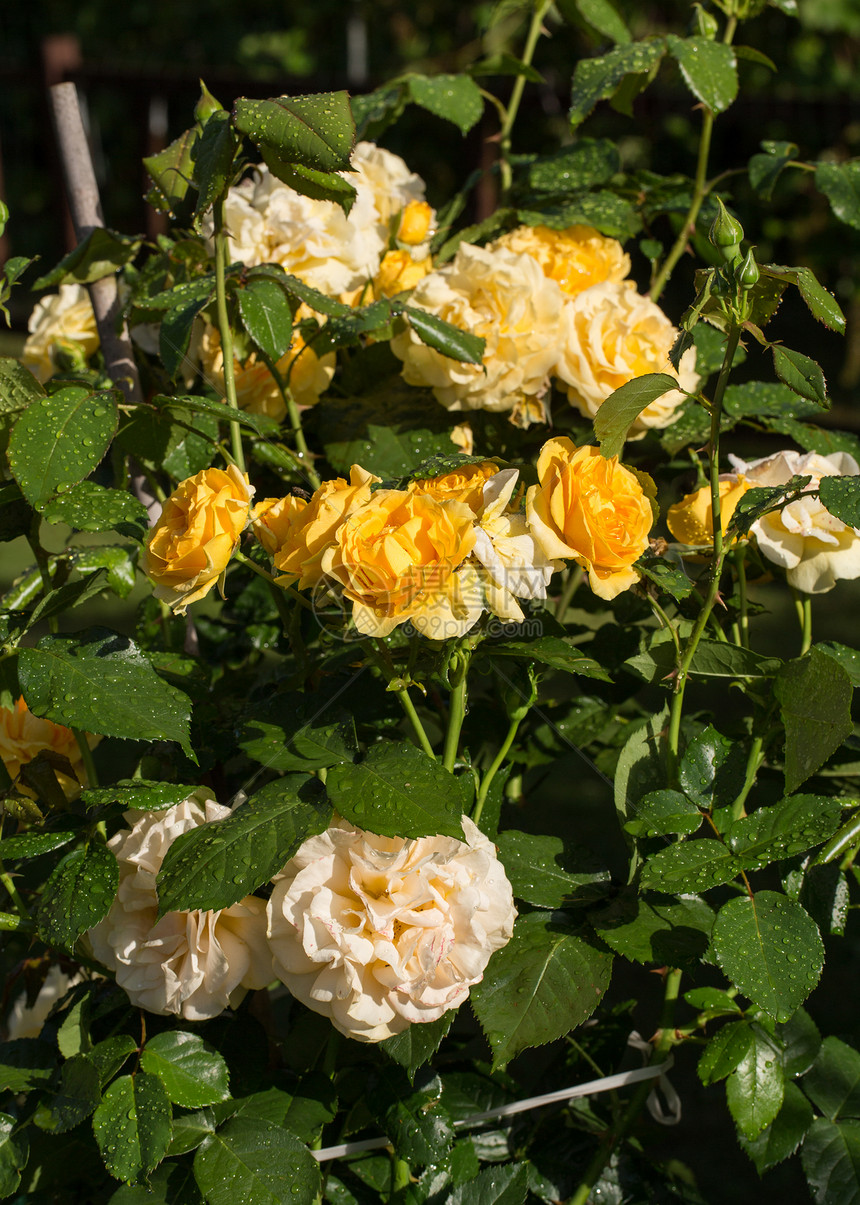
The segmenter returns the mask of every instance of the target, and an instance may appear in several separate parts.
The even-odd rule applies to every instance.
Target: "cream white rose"
[[[786,569],[788,583],[796,589],[811,594],[829,591],[839,579],[854,579],[860,576],[860,530],[850,527],[831,514],[817,498],[804,497],[764,516],[751,525],[750,532],[756,539],[759,549],[768,560]],[[815,452],[802,453],[787,449],[769,457],[746,463],[734,456],[729,457],[734,469],[750,487],[783,485],[796,475],[811,476],[810,490],[816,489],[823,477],[836,475],[853,476],[860,474],[860,467],[850,454],[838,452],[826,456]]]
[[[391,340],[391,348],[404,363],[402,375],[409,384],[431,387],[439,403],[454,411],[480,409],[501,412],[525,409],[547,391],[549,376],[556,363],[563,299],[559,284],[545,276],[539,263],[530,255],[461,244],[453,261],[423,278],[415,288],[410,304],[434,314],[461,329],[486,339],[482,364],[470,364],[451,359],[423,344],[411,328]]]
[[[80,284],[60,285],[59,293],[46,295],[37,303],[28,320],[28,336],[22,352],[22,362],[43,383],[57,371],[56,354],[63,349],[63,344],[71,344],[80,348],[87,359],[99,348],[100,343],[93,310],[87,290]]]
[[[689,348],[681,358],[678,373],[671,365],[668,355],[679,333],[661,309],[648,298],[640,295],[632,282],[596,284],[566,303],[561,322],[557,375],[568,387],[568,398],[586,417],[593,418],[602,404],[611,393],[634,378],[651,373],[665,373],[675,376],[683,390],[695,391],[699,379],[695,370],[696,348]],[[648,405],[631,425],[627,439],[642,438],[649,428],[664,428],[674,422],[685,395],[679,390],[672,390]]]
[[[340,822],[305,842],[277,878],[268,906],[269,934],[276,972],[297,999],[328,1018],[340,1032],[362,1041],[379,1042],[414,1023],[432,1021],[464,1002],[472,985],[480,981],[491,955],[511,938],[515,913],[511,888],[493,845],[467,817],[463,817],[464,841],[438,836],[413,840],[381,837]]]
[[[158,919],[156,878],[168,848],[177,837],[199,825],[228,816],[231,810],[211,800],[201,789],[181,803],[164,811],[131,810],[124,814],[130,829],[120,831],[107,843],[119,862],[120,875],[117,895],[107,917],[88,933],[95,957],[116,973],[116,983],[126,991],[133,1005],[157,1014],[176,1014],[188,1020],[207,1020],[240,1001],[246,990],[263,988],[273,979],[271,954],[266,943],[265,901],[250,895],[224,911],[173,911]]]
[[[38,1037],[54,1005],[65,996],[72,987],[83,981],[83,974],[68,975],[57,965],[52,965],[49,970],[33,1004],[27,1005],[26,992],[22,992],[15,998],[6,1021],[7,1036],[10,1041],[21,1039]]]

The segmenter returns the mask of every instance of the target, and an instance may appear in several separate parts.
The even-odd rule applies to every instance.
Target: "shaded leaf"
[[[780,670],[774,682],[774,694],[779,703],[786,733],[785,752],[785,783],[787,792],[793,791],[819,769],[853,731],[851,716],[852,688],[848,674],[837,661],[814,648],[806,656],[786,664]]]
[[[50,875],[43,890],[36,918],[39,935],[46,944],[58,947],[71,953],[79,936],[95,925],[107,914],[116,893],[119,877],[117,861],[113,853],[103,844],[95,842],[66,855]]]
[[[312,1205],[321,1187],[319,1166],[305,1146],[279,1125],[258,1118],[238,1115],[215,1133],[207,1137],[197,1149],[194,1160],[195,1178],[209,1205],[235,1205],[239,1200],[244,1205]]]
[[[107,1171],[116,1178],[125,1181],[139,1180],[156,1167],[167,1151],[171,1134],[171,1105],[162,1083],[154,1076],[140,1072],[118,1078],[108,1087],[93,1116],[93,1131]]]
[[[594,420],[595,434],[600,444],[601,455],[607,458],[620,455],[630,426],[647,406],[670,391],[679,389],[677,378],[665,373],[650,373],[634,378],[609,395],[599,408]]]

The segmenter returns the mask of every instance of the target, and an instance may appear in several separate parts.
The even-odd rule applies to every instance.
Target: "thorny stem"
[[[724,357],[711,404],[710,461],[710,476],[713,536],[713,555],[708,589],[700,612],[679,665],[671,707],[667,737],[667,767],[670,787],[676,785],[683,700],[691,663],[718,596],[720,578],[726,553],[724,544],[720,508],[719,475],[719,443],[722,402],[740,336],[740,328],[733,324],[729,330]]]
[[[512,182],[512,172],[509,160],[511,149],[511,134],[521,101],[525,83],[525,76],[520,74],[515,79],[506,113],[499,136],[500,146],[500,163],[502,190],[505,195],[509,192]],[[521,61],[527,66],[531,65],[536,45],[542,31],[543,20],[551,5],[551,0],[536,0],[535,6]]]
[[[715,115],[712,109],[705,105],[703,116],[693,193],[690,205],[675,242],[666,257],[651,286],[650,295],[652,301],[657,301],[685,250],[690,236],[694,229],[701,207],[713,184],[707,181],[708,161]],[[733,38],[737,23],[736,18],[732,17],[727,22],[723,37],[724,44],[729,45]]]
[[[390,685],[398,676],[387,648],[381,640],[376,640],[375,645],[375,661],[389,684],[389,691],[396,695],[401,706],[409,721],[419,745],[426,754],[435,760],[436,755],[419,716],[410,697],[406,685],[394,688]]]
[[[236,413],[239,409],[235,383],[233,338],[227,308],[225,272],[225,264],[227,243],[223,220],[223,198],[215,202],[213,212],[214,224],[216,292],[216,307],[223,359],[223,371],[227,403]],[[230,423],[231,447],[233,457],[242,474],[246,471],[240,424],[233,418]]]
[[[483,778],[478,791],[472,818],[475,824],[479,824],[481,816],[492,782],[507,756],[514,741],[523,717],[512,719],[504,741],[497,754]]]
[[[594,1187],[609,1162],[614,1151],[630,1132],[654,1086],[653,1080],[645,1080],[638,1084],[618,1124],[607,1132],[606,1140],[594,1155],[576,1192],[568,1199],[568,1205],[587,1205]],[[654,1065],[663,1062],[673,1044],[675,1007],[679,992],[682,971],[675,969],[667,972],[660,1023],[649,1064]]]
[[[0,931],[7,932],[18,932],[29,933],[35,931],[35,923],[31,920],[27,918],[4,912],[0,912]]]
[[[28,918],[28,909],[15,884],[12,875],[3,868],[2,862],[0,862],[0,881],[5,889],[21,918]]]

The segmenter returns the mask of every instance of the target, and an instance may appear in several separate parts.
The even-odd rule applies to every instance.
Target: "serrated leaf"
[[[462,362],[474,364],[481,364],[485,345],[484,339],[461,329],[445,321],[436,315],[412,306],[405,306],[403,310],[416,334],[428,346],[449,358]]]
[[[792,792],[818,770],[852,732],[851,707],[853,691],[848,674],[837,661],[814,648],[804,657],[785,664],[776,676],[773,689],[780,706],[786,733],[785,756],[785,791]]]
[[[860,476],[826,476],[821,479],[819,486],[820,500],[830,513],[850,527],[860,528]]]
[[[796,144],[784,141],[776,142],[762,142],[764,153],[753,155],[748,161],[748,172],[750,183],[755,191],[763,200],[771,201],[774,187],[785,166],[797,156],[798,148]],[[739,53],[738,47],[735,53]]]
[[[760,1175],[776,1166],[795,1152],[812,1124],[814,1113],[807,1099],[796,1085],[789,1083],[785,1085],[785,1093],[783,1103],[775,1119],[756,1138],[748,1139],[739,1134],[739,1144],[752,1161]]]
[[[610,39],[617,44],[626,44],[631,42],[631,35],[623,19],[609,0],[574,0],[575,6],[584,21],[605,37]]]
[[[860,650],[835,642],[817,643],[815,647],[821,652],[837,661],[848,674],[852,687],[857,688],[860,684]]]
[[[313,1205],[321,1185],[319,1166],[306,1147],[282,1127],[264,1120],[240,1115],[232,1119],[198,1147],[194,1160],[195,1178],[209,1205],[235,1205],[239,1200],[244,1205]]]
[[[662,558],[646,556],[640,559],[635,566],[641,574],[652,582],[663,592],[668,594],[677,601],[681,601],[688,597],[693,592],[694,584],[687,574],[682,564],[677,566]]]
[[[762,890],[752,898],[742,897],[731,900],[721,908],[714,927],[712,944],[719,965],[741,992],[777,1021],[787,1021],[816,985],[822,969],[824,953],[820,935],[814,922],[799,904],[776,892]]]
[[[738,82],[735,53],[732,47],[721,41],[712,41],[703,37],[680,38],[671,34],[666,37],[666,44],[670,54],[678,63],[686,84],[697,98],[716,114],[728,108],[737,96]]]
[[[123,490],[107,488],[91,481],[82,481],[46,504],[42,512],[45,520],[51,524],[64,523],[80,531],[114,531],[131,538],[141,540],[149,525],[149,520],[145,507],[130,493]]]
[[[690,742],[685,751],[678,770],[680,787],[698,807],[707,809],[732,803],[742,788],[745,779],[747,755],[744,747],[737,742],[732,742],[717,731],[712,725],[708,726]]]
[[[193,174],[193,152],[200,134],[199,127],[195,126],[185,131],[163,150],[143,159],[143,164],[154,184],[149,198],[154,207],[173,214],[186,195]]]
[[[740,873],[742,862],[722,842],[709,838],[703,838],[690,841],[679,842],[664,848],[650,858],[644,866],[641,879],[642,885],[661,892],[670,893],[691,891],[699,892],[730,881]]]
[[[274,280],[264,277],[251,277],[244,287],[237,291],[238,304],[243,326],[256,344],[272,361],[278,361],[290,347],[292,335],[293,310],[282,286]]]
[[[69,843],[79,834],[77,829],[49,832],[29,832],[0,841],[0,859],[8,859],[25,860],[51,852]]]
[[[38,1105],[33,1119],[36,1126],[49,1133],[64,1133],[78,1125],[95,1110],[101,1096],[100,1079],[97,1067],[86,1054],[73,1056],[62,1064],[56,1085],[44,1089],[45,1095]]]
[[[19,415],[33,403],[38,402],[45,397],[45,390],[28,369],[19,361],[10,357],[0,357],[0,452],[6,452],[10,430]]]
[[[549,666],[554,669],[576,674],[610,683],[611,677],[594,659],[589,657],[559,636],[549,635],[538,637],[532,640],[506,639],[500,642],[484,645],[485,650],[494,656],[506,656],[517,657]]]
[[[148,1040],[141,1056],[141,1068],[161,1080],[171,1101],[185,1108],[198,1108],[228,1099],[230,1095],[228,1068],[223,1056],[198,1035],[176,1030],[161,1033]]]
[[[0,1113],[0,1198],[11,1197],[20,1184],[21,1174],[27,1163],[29,1153],[25,1127],[19,1127],[18,1119],[4,1113]]]
[[[802,1164],[816,1205],[860,1205],[860,1122],[852,1121],[836,1124],[819,1117],[813,1122],[806,1135],[802,1149]]]
[[[131,552],[126,546],[97,545],[74,552],[72,558],[75,568],[82,573],[91,573],[102,569],[106,571],[107,580],[106,585],[121,598],[126,598],[135,586],[135,562]],[[105,583],[101,583],[100,589],[104,588]]]
[[[645,795],[631,810],[632,816],[623,825],[625,831],[635,836],[656,836],[668,834],[690,835],[698,830],[702,823],[702,814],[697,806],[686,795],[674,790],[660,790]]]
[[[494,955],[482,981],[471,989],[472,1007],[492,1048],[495,1067],[503,1066],[522,1050],[547,1043],[561,1037],[590,1016],[608,987],[613,959],[560,919],[542,912],[518,916],[511,941]]]
[[[82,386],[67,386],[24,411],[15,426],[10,439],[8,453],[10,467],[24,495],[33,506],[40,510],[54,495],[86,478],[102,459],[117,428],[116,390],[94,391]]]
[[[454,1187],[449,1197],[449,1205],[523,1205],[527,1198],[529,1186],[528,1164],[522,1163],[513,1163],[501,1166],[484,1168],[476,1178]]]
[[[799,395],[815,402],[823,408],[827,408],[828,402],[826,383],[820,366],[810,358],[798,352],[778,344],[772,344],[771,349],[776,375],[791,389]]]
[[[751,417],[757,420],[762,416],[796,416],[800,414],[817,415],[819,407],[810,405],[806,406],[797,400],[797,395],[785,385],[775,382],[749,381],[742,384],[727,386],[724,397],[724,405],[726,412],[735,418]]]
[[[190,699],[160,679],[139,649],[129,638],[103,628],[92,628],[71,636],[44,636],[36,648],[20,649],[18,661],[19,682],[28,707],[38,716],[89,732],[135,740],[175,740],[193,757],[189,743]]]
[[[382,1124],[393,1145],[397,1156],[409,1162],[424,1166],[435,1164],[444,1158],[452,1143],[454,1132],[452,1120],[440,1100],[440,1081],[431,1081],[425,1087],[395,1101],[385,1112],[382,1118]]]
[[[50,1081],[56,1067],[57,1059],[57,1050],[43,1040],[30,1038],[23,1038],[0,1043],[0,1092],[10,1092],[16,1094],[29,1091]]]
[[[229,817],[200,826],[183,834],[171,844],[163,860],[157,881],[160,916],[172,911],[193,909],[216,910],[229,907],[250,894],[279,871],[307,838],[324,830],[330,822],[331,810],[316,782],[300,775],[290,775],[266,785],[233,811]]]
[[[96,227],[51,270],[32,283],[32,289],[44,289],[70,283],[87,284],[116,273],[118,269],[133,260],[142,246],[143,238],[120,234],[104,227]]]
[[[856,229],[860,229],[860,160],[856,159],[843,163],[818,163],[815,173],[815,185],[827,197],[834,215],[843,222]]]
[[[714,920],[714,910],[705,902],[695,897],[676,899],[644,894],[635,898],[621,896],[606,909],[592,916],[595,930],[611,949],[625,958],[642,963],[656,962],[660,965],[687,967],[696,965],[706,952]]]
[[[440,74],[432,76],[409,75],[406,81],[410,98],[416,104],[431,113],[456,125],[464,136],[479,121],[483,113],[484,101],[479,88],[468,74]]]
[[[107,1205],[203,1205],[203,1200],[193,1179],[192,1169],[183,1162],[168,1161],[158,1166],[147,1179],[146,1184],[121,1186],[111,1197]]]
[[[720,1081],[730,1075],[748,1054],[755,1044],[752,1028],[747,1021],[734,1021],[725,1025],[712,1037],[708,1041],[698,1061],[697,1072],[702,1084],[706,1086]]]
[[[409,742],[384,741],[371,746],[361,763],[336,765],[327,773],[326,790],[336,809],[354,825],[385,836],[414,837],[439,834],[463,840],[461,820],[463,799],[458,780],[436,761]]]
[[[245,717],[237,739],[238,745],[247,755],[267,768],[280,772],[317,770],[331,767],[341,762],[354,760],[357,752],[354,720],[350,714],[335,707],[322,708],[319,702],[306,698],[297,691],[277,695],[263,707],[251,710]]]
[[[241,145],[230,123],[230,116],[225,110],[218,110],[210,115],[191,151],[194,167],[194,182],[198,190],[198,197],[195,209],[196,220],[212,206],[214,201],[225,194],[232,181],[236,154]]]
[[[582,59],[578,62],[573,76],[571,103],[569,118],[571,126],[574,130],[587,116],[600,100],[610,97],[626,76],[650,73],[657,65],[665,52],[665,41],[660,38],[620,46],[601,58]]]
[[[634,378],[609,395],[599,408],[594,420],[594,431],[600,445],[601,455],[607,458],[620,455],[630,426],[647,406],[670,391],[679,389],[677,378],[664,373],[650,373]]]
[[[335,172],[324,172],[297,164],[284,162],[274,152],[263,146],[263,157],[272,174],[298,193],[316,200],[329,201],[339,205],[348,216],[357,196],[356,188],[342,175]]]
[[[450,1010],[436,1020],[421,1024],[413,1024],[401,1032],[381,1042],[380,1047],[396,1062],[404,1068],[411,1082],[414,1082],[415,1072],[433,1057],[447,1034],[456,1015],[456,1010]]]
[[[605,896],[610,880],[609,871],[582,851],[567,848],[560,838],[509,830],[498,834],[495,838],[501,860],[516,897],[538,907],[556,909],[571,903],[586,903]]]
[[[764,274],[793,282],[797,287],[812,315],[824,325],[841,333],[845,331],[845,318],[841,308],[831,293],[822,286],[809,267],[786,267],[775,265],[762,265],[761,270]]]
[[[750,1029],[753,1040],[752,1046],[729,1077],[726,1085],[727,1103],[740,1133],[747,1139],[755,1139],[778,1115],[784,1099],[785,1081],[779,1050],[774,1041],[760,1025],[752,1025]]]
[[[160,1080],[154,1076],[140,1072],[118,1078],[108,1087],[93,1117],[93,1130],[103,1161],[109,1173],[117,1179],[129,1182],[141,1179],[159,1163],[167,1151],[171,1134],[171,1106],[166,1092]]]
[[[279,425],[265,415],[258,415],[240,410],[235,411],[227,406],[226,402],[195,395],[181,395],[177,396],[157,394],[150,401],[163,412],[173,410],[177,418],[181,419],[191,411],[212,417],[220,423],[234,422],[253,431],[258,435],[265,437],[280,431]]]
[[[102,1086],[106,1085],[119,1071],[130,1056],[138,1050],[138,1043],[128,1034],[119,1034],[107,1038],[95,1044],[88,1053],[89,1060],[96,1066]]]
[[[350,169],[349,158],[355,141],[355,129],[347,92],[341,91],[307,96],[283,96],[265,100],[237,99],[232,118],[235,128],[261,148],[271,148],[284,162],[295,163],[324,172]]]
[[[607,139],[583,138],[573,145],[565,147],[550,155],[539,156],[523,168],[524,184],[532,198],[541,193],[568,197],[574,189],[590,189],[609,182],[620,169],[620,156],[614,144]]]
[[[39,935],[46,944],[58,947],[71,953],[79,936],[95,925],[107,914],[116,893],[119,874],[115,856],[105,845],[94,842],[65,856],[50,875],[44,887],[36,918]]]
[[[731,827],[728,838],[730,847],[741,859],[746,869],[759,869],[771,862],[794,856],[826,840],[835,832],[839,825],[842,810],[838,799],[812,795],[799,795],[787,798],[773,805],[761,808],[751,815],[738,820]]]
[[[832,1121],[848,1118],[860,1119],[860,1053],[834,1036],[824,1038],[815,1062],[803,1078],[803,1090],[821,1112]]]

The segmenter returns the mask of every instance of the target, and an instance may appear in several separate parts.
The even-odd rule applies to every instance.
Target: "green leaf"
[[[599,408],[594,420],[594,431],[600,445],[601,455],[607,458],[620,455],[629,429],[642,410],[669,391],[679,389],[676,377],[663,373],[650,373],[634,378],[609,395]]]
[[[632,814],[636,813],[638,801],[654,790],[663,787],[665,780],[665,754],[663,746],[663,734],[668,717],[668,709],[665,707],[645,724],[635,730],[623,745],[617,762],[614,783],[614,804],[619,823],[623,826]],[[631,849],[631,875],[635,872],[641,861],[634,842],[628,842]]]
[[[189,410],[176,407],[166,414],[140,409],[130,423],[121,429],[117,438],[117,445],[123,450],[133,455],[147,467],[158,472],[164,470],[180,481],[209,466],[213,458],[213,448],[219,438],[218,420],[210,413],[196,414]],[[241,411],[237,421],[245,425]]]
[[[791,389],[799,395],[815,402],[823,408],[829,406],[825,379],[820,366],[814,361],[803,354],[778,344],[772,344],[771,349],[776,375]]]
[[[216,1117],[213,1109],[205,1108],[194,1112],[181,1114],[174,1117],[172,1138],[167,1157],[181,1155],[196,1149],[205,1138],[216,1131]]]
[[[264,707],[250,709],[240,729],[237,742],[247,755],[267,768],[280,772],[307,771],[329,768],[339,763],[356,759],[357,746],[354,720],[350,713],[335,706],[322,706],[321,701],[308,698],[296,691],[273,696]]]
[[[193,1178],[192,1169],[184,1163],[171,1161],[160,1164],[147,1179],[146,1184],[121,1186],[111,1197],[107,1205],[203,1205],[203,1199],[200,1195]]]
[[[87,284],[114,274],[120,268],[134,259],[143,243],[142,237],[124,235],[102,227],[96,227],[50,271],[32,283],[32,289],[44,289],[71,283]]]
[[[9,357],[0,357],[0,452],[5,452],[8,442],[9,432],[19,415],[31,405],[45,398],[45,390],[28,369],[16,359]]]
[[[106,488],[91,481],[82,481],[46,504],[42,512],[45,520],[50,524],[62,523],[81,531],[114,531],[139,541],[149,527],[149,519],[145,507],[130,493],[123,490]]]
[[[819,1117],[812,1124],[805,1137],[802,1149],[802,1164],[816,1205],[860,1205],[860,1122],[852,1121],[836,1124]]]
[[[381,1120],[384,1129],[392,1141],[397,1156],[409,1162],[424,1166],[436,1164],[444,1158],[452,1143],[454,1133],[452,1121],[440,1100],[440,1083],[437,1079],[419,1090],[397,1100],[386,1110]]]
[[[500,1166],[484,1168],[475,1179],[455,1186],[448,1197],[449,1205],[524,1205],[528,1195],[529,1184],[528,1165],[524,1163],[514,1163]]]
[[[584,21],[605,37],[610,39],[617,44],[626,44],[631,42],[631,35],[623,19],[609,0],[574,0],[575,6]]]
[[[458,780],[427,754],[408,742],[384,741],[371,746],[364,760],[356,764],[338,764],[328,771],[325,788],[336,809],[350,822],[362,828],[385,836],[414,838],[438,834],[463,839],[461,820],[463,799]]]
[[[296,192],[314,199],[333,202],[339,205],[348,216],[357,196],[356,188],[342,175],[334,172],[323,172],[297,164],[286,163],[272,151],[263,147],[263,157],[272,174],[285,183]]]
[[[860,528],[860,476],[828,476],[821,479],[819,487],[820,500],[830,513],[851,527]]]
[[[605,896],[610,880],[609,871],[599,865],[583,851],[568,849],[560,838],[509,830],[495,836],[499,854],[516,898],[542,908],[560,908],[565,904],[590,902]]]
[[[777,1021],[787,1021],[816,985],[823,965],[823,945],[815,923],[798,903],[776,892],[762,890],[753,897],[739,897],[729,901],[720,910],[713,931],[713,948],[719,965],[741,992]]]
[[[105,1167],[114,1178],[128,1182],[143,1179],[163,1158],[169,1145],[171,1133],[171,1106],[164,1087],[157,1077],[142,1072],[118,1078],[108,1087],[93,1117],[93,1130]]]
[[[16,1134],[17,1119],[4,1113],[0,1113],[0,1198],[10,1197],[19,1186],[22,1170],[26,1167],[29,1152],[26,1138],[25,1127],[21,1126],[21,1131]]]
[[[104,569],[107,575],[107,586],[121,598],[126,598],[135,586],[135,563],[131,551],[125,546],[98,545],[74,551],[72,558],[74,566],[80,573],[90,573]],[[93,591],[104,589],[104,583],[100,583]]]
[[[626,76],[649,74],[657,67],[665,52],[665,44],[662,38],[617,47],[603,57],[579,60],[575,69],[572,84],[571,106],[569,112],[570,125],[574,130],[587,117],[599,100],[611,97]]]
[[[274,280],[264,277],[251,277],[237,293],[239,309],[243,325],[257,346],[273,361],[277,362],[291,347],[293,310],[282,286]]]
[[[681,601],[690,596],[694,588],[694,584],[687,574],[682,564],[676,565],[671,563],[664,558],[645,556],[636,563],[636,567],[641,573],[645,577],[655,584],[660,591],[668,594],[677,601]]]
[[[48,1087],[34,1114],[34,1124],[48,1133],[64,1133],[78,1125],[94,1111],[100,1100],[101,1092],[99,1072],[96,1066],[87,1055],[81,1054],[67,1060],[62,1066],[56,1086]]]
[[[171,1101],[185,1108],[197,1108],[229,1099],[229,1075],[227,1065],[222,1055],[198,1035],[176,1030],[161,1033],[148,1040],[141,1056],[141,1066],[144,1071],[158,1077],[162,1082]]]
[[[812,1124],[814,1115],[812,1108],[800,1089],[792,1083],[786,1083],[783,1103],[775,1119],[756,1137],[749,1139],[739,1134],[739,1144],[752,1161],[760,1175],[776,1166],[795,1152]]]
[[[24,860],[42,855],[60,848],[74,839],[79,834],[77,829],[49,832],[30,832],[0,841],[0,859],[11,859]]]
[[[744,746],[725,737],[710,724],[690,742],[685,751],[678,770],[680,787],[699,808],[708,809],[733,803],[745,781],[747,755]]]
[[[752,1025],[753,1045],[729,1077],[726,1085],[727,1103],[741,1135],[750,1140],[755,1138],[774,1121],[780,1110],[784,1099],[785,1081],[778,1046],[760,1025]]]
[[[687,86],[699,100],[715,113],[719,113],[728,108],[737,96],[738,82],[735,52],[730,46],[720,41],[711,41],[703,37],[680,38],[671,34],[666,37],[666,44],[670,54],[678,63]]]
[[[479,88],[468,74],[439,74],[434,76],[411,75],[406,78],[410,99],[425,110],[456,125],[464,136],[479,121],[483,113],[484,101]]]
[[[588,189],[608,183],[620,169],[620,156],[614,144],[607,139],[585,138],[552,154],[537,157],[523,168],[523,182],[525,188],[532,198],[541,193],[568,198],[573,189]]]
[[[28,707],[38,716],[89,732],[135,740],[175,740],[193,757],[189,742],[190,702],[187,696],[161,680],[135,644],[129,638],[107,629],[92,628],[71,636],[46,635],[35,648],[20,649],[18,661],[19,682]]]
[[[306,1147],[284,1128],[264,1120],[240,1115],[232,1119],[214,1134],[206,1138],[197,1150],[194,1160],[194,1176],[209,1205],[276,1205],[312,1205],[321,1187],[319,1166]]]
[[[792,857],[826,840],[839,828],[842,812],[839,801],[834,798],[811,795],[799,795],[787,798],[773,805],[761,808],[750,816],[740,819],[732,825],[728,838],[730,847],[741,859],[745,869],[759,869],[773,861]]]
[[[143,163],[153,182],[153,187],[148,198],[155,208],[168,213],[174,213],[185,197],[191,180],[194,166],[193,153],[200,134],[199,126],[187,130],[160,152],[143,159]]]
[[[188,358],[188,353],[192,331],[198,316],[210,301],[210,292],[206,291],[165,311],[159,330],[159,354],[164,368],[170,378],[175,379],[183,367],[190,367],[192,372],[196,372],[198,366]]]
[[[545,225],[554,229],[563,229],[576,224],[592,225],[605,235],[625,241],[635,235],[643,226],[631,202],[606,189],[569,196],[563,200],[549,204],[543,203],[540,197],[536,198],[536,208],[517,208],[516,215],[521,223],[529,225]]]
[[[834,215],[842,221],[856,229],[860,229],[860,160],[856,159],[843,163],[818,163],[815,173],[815,185],[827,197]]]
[[[404,1068],[411,1082],[414,1082],[415,1072],[433,1057],[447,1034],[456,1015],[456,1010],[450,1010],[435,1021],[419,1024],[413,1024],[403,1031],[380,1043],[380,1047],[397,1063]]]
[[[643,868],[641,880],[643,886],[667,893],[694,891],[699,892],[730,881],[740,873],[742,862],[721,842],[708,837],[669,845],[650,858]]]
[[[692,835],[702,824],[702,814],[697,806],[681,792],[672,790],[662,790],[648,793],[631,809],[632,815],[623,825],[625,831],[635,836],[658,836],[668,834]]]
[[[507,638],[497,643],[488,643],[483,646],[482,651],[496,656],[511,656],[546,665],[554,669],[608,682],[612,680],[609,674],[594,660],[559,636],[549,635],[528,639]]]
[[[841,308],[831,293],[822,286],[809,267],[797,267],[793,268],[774,265],[762,265],[760,270],[768,276],[783,280],[788,280],[795,284],[812,315],[824,325],[840,333],[845,332],[845,318]]]
[[[16,1094],[29,1091],[50,1081],[55,1070],[57,1059],[57,1052],[50,1044],[39,1039],[28,1039],[0,1042],[0,1092],[9,1092]]]
[[[832,1121],[848,1118],[860,1119],[860,1054],[852,1047],[832,1036],[824,1038],[815,1062],[803,1078],[803,1090],[820,1111]]]
[[[770,201],[777,180],[788,163],[795,159],[799,150],[795,143],[784,141],[765,141],[760,144],[764,153],[753,155],[748,162],[748,172],[750,183],[755,191],[763,200]]]
[[[697,1070],[699,1078],[704,1086],[718,1082],[730,1075],[747,1056],[753,1048],[755,1041],[751,1025],[746,1021],[734,1021],[724,1025],[707,1043],[699,1059]]]
[[[567,925],[563,918],[536,912],[518,916],[510,943],[494,954],[484,979],[471,990],[472,1007],[493,1051],[494,1067],[502,1067],[522,1050],[556,1040],[586,1020],[593,1012],[607,988],[611,972],[612,958]]]
[[[800,414],[818,415],[819,407],[810,405],[806,406],[798,402],[796,394],[784,385],[775,382],[749,381],[742,384],[727,386],[724,397],[724,405],[726,412],[735,418],[751,417],[756,421],[763,416],[794,416]]]
[[[785,786],[787,792],[792,792],[818,770],[852,732],[851,707],[853,690],[848,674],[838,662],[814,647],[806,656],[785,664],[780,670],[774,682],[774,694],[779,703],[786,733],[785,752]]]
[[[230,123],[230,116],[225,110],[217,110],[209,116],[198,139],[191,150],[194,166],[194,182],[198,190],[198,197],[195,209],[195,219],[199,219],[218,198],[225,195],[232,181],[236,154],[241,145]]]
[[[783,1046],[783,1062],[787,1077],[795,1077],[808,1071],[818,1054],[821,1046],[821,1037],[817,1027],[805,1009],[798,1009],[789,1021],[777,1027],[777,1035]]]
[[[477,365],[481,363],[485,345],[485,339],[460,329],[435,315],[413,306],[405,306],[403,310],[416,334],[425,344],[448,358]]]
[[[676,900],[659,896],[644,895],[633,897],[621,895],[608,908],[592,917],[595,929],[608,946],[623,957],[637,962],[686,967],[695,966],[706,952],[714,920],[714,910],[701,899],[690,897]]]
[[[87,477],[100,462],[110,444],[117,427],[116,390],[93,391],[81,386],[68,386],[30,406],[21,416],[11,435],[8,452],[9,464],[24,495],[33,506],[40,509],[55,495]]]
[[[88,1055],[91,1061],[97,1068],[102,1086],[106,1085],[117,1074],[131,1054],[136,1053],[138,1046],[137,1042],[128,1034],[119,1034],[107,1038],[93,1046]]]
[[[115,856],[105,845],[94,842],[81,849],[77,849],[66,855],[51,874],[45,885],[36,916],[39,935],[46,944],[58,947],[71,953],[79,936],[95,925],[107,914],[117,890],[119,874]]]
[[[802,494],[811,481],[811,477],[796,475],[783,485],[766,487],[755,487],[746,491],[738,501],[727,529],[729,533],[737,531],[743,534],[748,533],[752,525],[764,515],[778,509]]]
[[[355,138],[355,129],[347,92],[341,91],[298,97],[283,96],[265,100],[238,99],[234,105],[233,122],[238,131],[252,140],[258,147],[272,150],[281,160],[325,172],[350,169],[350,158]]]
[[[816,643],[814,648],[837,661],[848,674],[852,687],[860,687],[860,650],[855,649],[836,642]]]
[[[157,394],[150,401],[162,411],[173,411],[175,417],[181,420],[188,417],[188,412],[192,411],[215,418],[219,423],[235,422],[263,437],[279,432],[279,425],[264,415],[256,415],[241,410],[237,412],[227,406],[226,401],[194,395],[181,395],[177,396]]]

